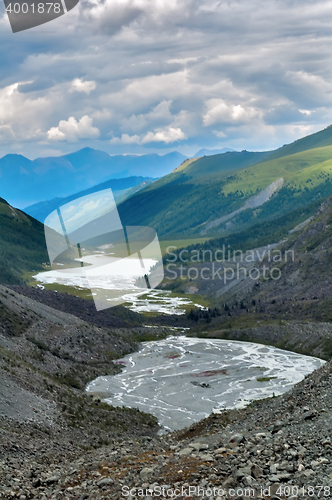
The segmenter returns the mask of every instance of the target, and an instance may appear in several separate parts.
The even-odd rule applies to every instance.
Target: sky
[[[229,147],[238,150],[270,150],[324,128],[332,123],[332,1],[283,0],[271,1],[244,0],[234,1],[194,0],[81,0],[78,6],[65,15],[40,27],[13,34],[4,7],[1,2],[0,37],[0,156],[10,153],[20,153],[31,159],[41,156],[61,155],[88,146],[115,154],[143,154],[155,152],[162,154],[175,150],[191,157],[202,147],[211,149]]]

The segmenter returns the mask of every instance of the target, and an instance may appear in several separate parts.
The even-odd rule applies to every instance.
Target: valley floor
[[[310,375],[282,397],[256,402],[243,410],[227,411],[220,415],[214,415],[183,431],[160,437],[155,436],[131,437],[123,434],[123,439],[98,449],[83,452],[71,460],[59,460],[59,455],[48,462],[40,460],[42,452],[46,453],[47,442],[37,453],[36,441],[30,444],[30,453],[23,452],[22,443],[16,446],[15,458],[1,461],[1,479],[0,498],[73,499],[89,499],[152,498],[161,496],[162,487],[166,498],[233,498],[242,499],[251,496],[268,499],[287,498],[331,498],[332,466],[332,443],[331,438],[332,416],[332,365],[329,361],[325,366]]]
[[[84,393],[85,384],[100,374],[114,374],[120,369],[111,361],[135,349],[140,338],[145,339],[149,329],[135,323],[136,317],[131,315],[132,327],[122,319],[108,317],[107,321],[121,322],[112,327],[98,326],[87,321],[90,310],[84,311],[83,300],[75,313],[85,314],[85,319],[49,306],[4,287],[0,287],[1,306],[0,365],[0,498],[37,499],[94,499],[147,498],[161,497],[158,487],[167,486],[166,490],[184,489],[177,498],[211,498],[211,488],[215,488],[215,498],[245,498],[244,489],[253,488],[257,498],[290,498],[289,491],[299,491],[298,498],[331,498],[332,468],[332,361],[328,362],[321,368],[308,376],[285,395],[252,403],[246,409],[228,411],[210,417],[181,432],[159,436],[156,418],[137,410],[111,407]],[[168,326],[157,326],[153,333],[155,338],[165,337],[169,332]],[[315,325],[321,336],[330,335],[330,329]],[[61,296],[48,295],[47,302],[61,302]],[[261,487],[270,489],[262,496]],[[152,485],[156,492],[145,492]],[[125,494],[135,487],[131,496]]]

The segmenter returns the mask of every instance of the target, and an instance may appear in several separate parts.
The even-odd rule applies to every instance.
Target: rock
[[[312,410],[305,412],[303,415],[303,419],[306,420],[311,420],[317,416],[318,415],[317,411],[313,410]]]
[[[307,478],[313,475],[314,473],[315,472],[311,469],[306,469],[308,470],[304,470],[301,475],[306,478]]]
[[[245,476],[242,480],[243,484],[246,486],[252,486],[254,482],[254,479],[250,476]]]
[[[329,463],[329,460],[325,458],[321,457],[319,458],[317,459],[319,460],[313,461],[312,460],[311,465],[314,469],[314,467],[317,467],[323,464]]]
[[[215,454],[222,454],[227,453],[227,452],[226,448],[222,447],[220,448],[219,448],[215,450],[214,451]]]
[[[235,474],[233,474],[236,479],[241,479],[243,477],[252,475],[251,474],[251,472],[250,467],[246,467],[244,468],[240,468],[233,473]]]
[[[210,454],[206,454],[200,453],[199,456],[202,461],[212,462],[214,461],[214,457],[211,455]]]
[[[304,447],[301,447],[298,452],[298,456],[302,458],[306,455],[307,451],[308,450]]]
[[[251,476],[252,476],[256,479],[260,478],[263,474],[263,469],[259,466],[255,464],[251,467]]]
[[[258,433],[254,436],[259,440],[261,440],[266,438],[267,436],[267,434],[265,433]]]
[[[236,480],[232,477],[228,477],[222,484],[222,486],[224,489],[228,489],[233,488],[238,485],[237,484]]]
[[[182,449],[179,453],[178,452],[179,456],[184,456],[189,455],[193,452],[193,448],[190,448],[189,447]]]
[[[234,448],[236,447],[244,441],[244,436],[241,434],[234,434],[230,439],[228,445],[229,447]]]
[[[275,422],[272,429],[272,434],[274,434],[278,432],[284,427],[284,423],[283,422],[278,420],[278,421]]]
[[[201,451],[209,449],[209,445],[205,443],[195,442],[196,443],[191,443],[189,446],[197,451]]]
[[[101,487],[109,485],[114,483],[114,480],[111,478],[105,478],[101,479],[101,480],[97,482],[97,486],[101,488]]]
[[[61,476],[55,475],[53,476],[51,476],[45,479],[45,483],[48,485],[53,484],[59,481],[60,477]]]
[[[291,474],[287,473],[281,473],[277,474],[269,476],[269,480],[272,482],[279,482],[286,481],[291,478]]]
[[[140,478],[142,481],[146,481],[154,472],[154,468],[150,468],[146,467],[140,471]]]

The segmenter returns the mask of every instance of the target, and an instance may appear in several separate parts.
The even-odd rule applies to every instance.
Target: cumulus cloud
[[[217,123],[229,123],[233,124],[240,123],[244,123],[250,121],[255,117],[259,115],[259,111],[249,106],[244,106],[240,104],[226,104],[225,100],[216,99],[212,99],[207,102],[207,111],[203,117],[203,122],[204,126],[208,126],[213,125]]]
[[[122,145],[131,144],[139,144],[141,143],[141,139],[140,136],[136,135],[130,136],[127,134],[122,134],[121,137],[113,137],[110,141],[110,143],[115,145],[118,144],[124,144]]]
[[[187,138],[183,131],[179,128],[170,127],[161,131],[160,129],[155,132],[148,132],[142,139],[142,144],[154,142],[162,142],[167,144],[176,142]]]
[[[147,144],[155,142],[168,144],[183,140],[187,138],[183,131],[179,128],[169,127],[163,130],[158,128],[155,132],[150,131],[143,136],[136,135],[130,136],[127,134],[122,134],[121,137],[113,137],[110,142],[113,144]]]
[[[57,127],[52,127],[48,130],[47,135],[49,140],[54,141],[76,141],[79,139],[94,139],[99,137],[100,133],[99,129],[92,126],[93,120],[89,116],[85,115],[78,122],[74,117],[70,117],[67,121],[62,119]]]
[[[36,37],[26,36],[18,52],[14,36],[9,38],[9,26],[5,16],[1,21],[0,40],[4,49],[0,54],[0,150],[4,154],[20,145],[18,149],[34,157],[52,148],[67,152],[78,147],[70,144],[80,141],[111,153],[156,151],[186,148],[195,154],[197,146],[213,148],[225,146],[243,149],[273,148],[297,138],[308,130],[313,132],[330,124],[332,109],[332,54],[330,49],[332,40],[332,3],[322,0],[313,3],[308,0],[267,0],[263,4],[257,0],[239,0],[235,2],[208,0],[83,0],[67,15],[52,22],[54,32],[49,34],[50,25],[35,28],[35,34],[42,35],[43,43],[36,43]]]
[[[121,125],[123,129],[133,131],[135,132],[140,131],[148,126],[150,127],[156,124],[160,125],[169,123],[173,118],[170,109],[172,102],[171,100],[164,100],[147,113],[135,114],[132,115],[128,118],[123,118]]]
[[[106,34],[113,34],[119,31],[124,27],[129,25],[143,14],[146,2],[137,0],[106,0],[102,1],[92,1],[86,4],[87,9],[82,12],[82,16],[87,20],[91,22],[91,27],[100,30]]]
[[[96,82],[94,81],[84,81],[81,79],[77,78],[72,81],[70,92],[74,92],[74,91],[78,92],[82,92],[88,95],[96,88]]]

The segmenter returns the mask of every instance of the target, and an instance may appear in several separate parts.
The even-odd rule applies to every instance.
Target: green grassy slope
[[[242,200],[225,198],[221,191],[227,179],[235,173],[244,168],[268,157],[269,153],[252,153],[244,151],[239,153],[235,152],[200,158],[194,161],[184,162],[180,167],[170,174],[154,182],[146,188],[123,202],[118,207],[121,219],[124,225],[147,225],[155,228],[161,237],[168,235],[179,237],[195,233],[195,229],[206,220],[206,213],[209,217],[218,216],[221,208],[225,210],[229,207],[235,210],[241,205]]]
[[[300,139],[290,144],[285,145],[274,152],[270,157],[272,159],[278,158],[305,151],[312,149],[317,148],[328,146],[332,144],[332,124],[323,130]]]
[[[310,184],[311,187],[316,186],[326,179],[330,177],[332,173],[332,145],[324,147],[317,148],[275,159],[269,159],[265,162],[255,165],[236,174],[227,184],[222,191],[226,194],[232,193],[237,190],[242,192],[247,195],[252,195],[260,191],[276,180],[282,177],[287,186],[302,190]]]
[[[198,179],[199,182],[209,181],[213,178],[219,178],[225,175],[229,175],[235,171],[253,165],[270,157],[271,152],[253,152],[244,151],[240,152],[231,152],[215,155],[202,157],[197,159],[189,164],[182,172],[186,174],[188,178],[194,179]]]
[[[257,223],[278,218],[295,209],[301,209],[332,194],[332,126],[323,131],[298,141],[273,153],[229,153],[202,158],[183,164],[173,173],[153,183],[149,187],[127,200],[118,207],[124,225],[147,225],[155,228],[162,239],[194,237],[219,237],[243,230]],[[283,187],[259,208],[246,210],[233,216],[230,223],[226,221],[210,225],[210,223],[243,207],[247,199],[259,193],[279,179],[283,179]]]

